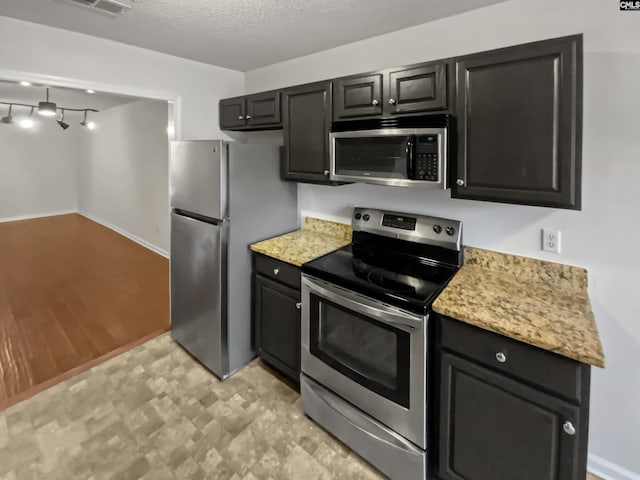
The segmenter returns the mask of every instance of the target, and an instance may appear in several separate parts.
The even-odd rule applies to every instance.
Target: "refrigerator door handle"
[[[189,218],[207,223],[214,225],[220,225],[224,223],[229,221],[229,219],[217,219],[204,216],[196,213],[181,209],[174,209],[174,213],[177,215]]]

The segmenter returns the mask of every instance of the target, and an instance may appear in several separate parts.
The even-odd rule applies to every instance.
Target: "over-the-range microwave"
[[[452,128],[453,118],[447,114],[416,117],[333,122],[331,126],[330,141],[330,179],[345,182],[358,182],[409,187],[418,186],[444,189],[448,188],[448,172],[453,133]]]

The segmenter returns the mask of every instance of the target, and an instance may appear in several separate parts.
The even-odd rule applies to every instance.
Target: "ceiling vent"
[[[114,16],[122,14],[128,11],[132,6],[121,1],[113,0],[63,0],[69,3],[79,5]]]

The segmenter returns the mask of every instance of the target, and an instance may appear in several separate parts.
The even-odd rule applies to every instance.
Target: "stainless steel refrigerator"
[[[272,145],[248,145],[218,140],[214,141],[186,141],[172,142],[170,164],[171,228],[171,337],[220,378],[224,379],[250,361],[255,355],[252,345],[251,302],[251,258],[248,244],[295,229],[298,225],[296,184],[280,180],[280,148]]]

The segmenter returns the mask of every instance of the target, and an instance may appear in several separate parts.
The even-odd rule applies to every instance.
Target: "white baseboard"
[[[156,246],[145,240],[112,224],[107,221],[81,210],[76,213],[78,213],[86,218],[102,225],[141,245],[142,246],[166,258],[169,258],[169,252]]]
[[[78,213],[78,210],[74,209],[75,210],[70,210],[49,212],[43,213],[24,215],[19,216],[9,217],[0,218],[0,223],[32,219],[63,215],[69,214]]]
[[[604,480],[640,480],[640,475],[632,472],[624,468],[605,459],[590,453],[588,456],[588,471]]]

